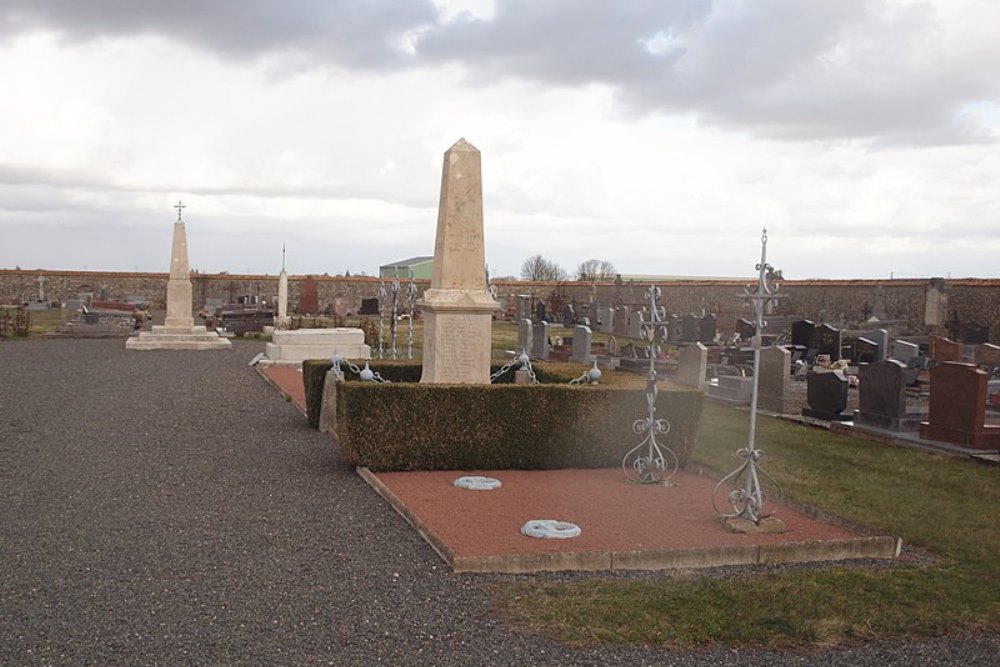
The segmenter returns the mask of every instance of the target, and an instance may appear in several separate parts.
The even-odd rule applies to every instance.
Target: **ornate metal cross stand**
[[[634,422],[632,429],[638,435],[644,435],[643,440],[626,454],[622,463],[623,472],[630,481],[646,484],[658,483],[667,481],[676,473],[678,462],[676,455],[668,446],[657,441],[656,434],[665,435],[670,431],[670,423],[665,419],[656,419],[657,377],[655,363],[658,337],[662,340],[666,338],[666,327],[670,324],[666,321],[665,308],[656,305],[662,291],[657,287],[651,285],[646,294],[650,304],[648,321],[641,315],[640,336],[648,342],[649,370],[646,390],[647,416]]]
[[[762,231],[761,242],[762,246],[760,263],[755,266],[759,273],[756,291],[751,292],[749,286],[745,288],[743,297],[753,306],[755,317],[755,335],[753,339],[753,370],[748,444],[736,452],[738,456],[744,459],[744,463],[717,484],[713,493],[713,506],[720,515],[729,518],[742,518],[756,523],[774,513],[784,494],[779,483],[756,463],[765,453],[755,447],[755,437],[762,331],[765,324],[763,317],[767,304],[780,297],[776,293],[780,287],[776,284],[771,289],[766,280],[781,275],[775,273],[772,266],[766,262],[767,228]],[[770,502],[761,483],[762,475],[777,489],[777,500]],[[727,512],[720,509],[720,491],[727,485],[732,489],[724,498],[731,508]]]
[[[414,278],[412,268],[409,272],[409,283],[407,288],[408,322],[408,335],[407,358],[412,360],[413,356],[413,341],[414,325],[413,323],[416,305],[418,290]]]

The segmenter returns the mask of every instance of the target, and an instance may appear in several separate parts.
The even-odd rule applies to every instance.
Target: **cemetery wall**
[[[924,324],[929,291],[940,291],[948,317],[964,322],[974,320],[990,326],[992,341],[1000,341],[1000,279],[910,279],[902,280],[784,280],[778,293],[787,295],[774,308],[775,315],[798,315],[817,321],[855,323],[874,315],[881,320],[905,320],[908,334],[948,333],[944,327]],[[157,308],[165,308],[167,274],[85,271],[25,270],[0,269],[0,302],[25,302],[37,298],[39,274],[45,277],[44,286],[46,301],[64,301],[91,292],[98,299],[104,289],[109,300],[120,301],[132,296],[143,296]],[[604,283],[497,281],[495,285],[500,303],[516,305],[518,295],[528,295],[531,308],[537,299],[545,299],[550,313],[561,314],[564,305],[573,304],[580,316],[594,296],[602,305],[638,308],[644,304],[648,283]],[[716,313],[721,333],[734,330],[736,319],[752,315],[740,296],[747,285],[745,281],[693,280],[658,283],[663,293],[659,303],[678,315]],[[192,274],[195,308],[201,308],[209,298],[231,303],[237,296],[254,295],[271,304],[277,297],[278,275],[196,274]],[[347,276],[314,276],[322,308],[334,303],[342,314],[359,312],[361,299],[377,296],[378,277]],[[306,276],[289,275],[289,311],[294,313]],[[430,285],[426,280],[416,281],[420,293]]]

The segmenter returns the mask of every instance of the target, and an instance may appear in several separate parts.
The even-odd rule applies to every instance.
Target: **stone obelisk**
[[[283,244],[282,257],[282,267],[279,276],[279,281],[277,303],[277,316],[275,320],[275,328],[282,329],[287,328],[289,323],[287,314],[288,292],[288,275],[285,266],[285,248]]]
[[[175,207],[178,211],[178,218],[173,228],[170,271],[167,285],[166,314],[164,326],[153,326],[151,332],[140,332],[138,336],[127,338],[126,349],[143,350],[176,349],[187,350],[231,349],[231,341],[220,337],[216,331],[207,331],[205,326],[195,326],[192,314],[192,289],[187,248],[185,224],[180,213],[185,206],[179,202]]]
[[[421,382],[435,383],[488,384],[490,375],[492,313],[500,308],[488,291],[486,283],[481,166],[481,153],[463,138],[445,152],[436,236],[434,263],[431,285],[417,305],[421,309],[424,321],[423,368]]]
[[[171,256],[171,263],[167,289],[167,311],[163,330],[169,331],[174,330],[189,332],[194,326],[192,314],[192,288],[188,256],[185,224],[179,215],[178,220],[174,223]]]

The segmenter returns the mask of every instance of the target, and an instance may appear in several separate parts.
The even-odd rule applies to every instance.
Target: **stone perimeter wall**
[[[921,335],[946,332],[943,323],[927,324],[928,302],[935,300],[948,318],[957,317],[961,322],[976,321],[990,326],[992,341],[1000,341],[1000,279],[968,279],[946,280],[933,278],[896,280],[785,280],[778,293],[786,295],[774,308],[775,315],[796,314],[818,322],[845,323],[849,328],[874,311],[881,319],[905,321],[903,334]],[[165,308],[167,273],[142,273],[0,269],[0,303],[28,302],[37,296],[39,275],[45,276],[44,288],[47,301],[64,301],[88,292],[99,298],[103,288],[109,300],[121,301],[130,296],[144,296],[157,308]],[[564,304],[573,303],[581,316],[594,293],[602,306],[619,304],[634,309],[644,306],[647,283],[602,283],[498,281],[495,285],[501,304],[516,304],[516,295],[530,295],[532,308],[536,299],[545,299],[550,312],[560,318]],[[737,281],[673,281],[658,283],[663,293],[659,303],[675,314],[717,313],[721,332],[733,331],[738,317],[750,317],[751,312],[740,297],[748,283]],[[230,302],[240,295],[256,295],[269,304],[277,298],[278,275],[192,274],[195,309],[202,307],[209,298]],[[357,313],[362,298],[375,298],[380,280],[373,277],[311,276],[317,283],[320,307],[336,303],[339,311]],[[306,276],[289,276],[289,313],[295,312]],[[416,281],[421,292],[429,286],[429,281]]]

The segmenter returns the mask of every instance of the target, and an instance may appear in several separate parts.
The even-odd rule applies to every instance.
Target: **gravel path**
[[[295,408],[281,399],[245,364],[263,345],[238,342],[232,352],[125,352],[121,339],[0,342],[0,665],[604,665],[618,662],[633,665],[778,665],[995,664],[1000,637],[903,643],[821,652],[740,652],[717,650],[682,654],[639,648],[567,649],[547,640],[511,633],[490,616],[491,586],[512,578],[451,574],[427,545],[338,458],[327,437],[309,429]]]

